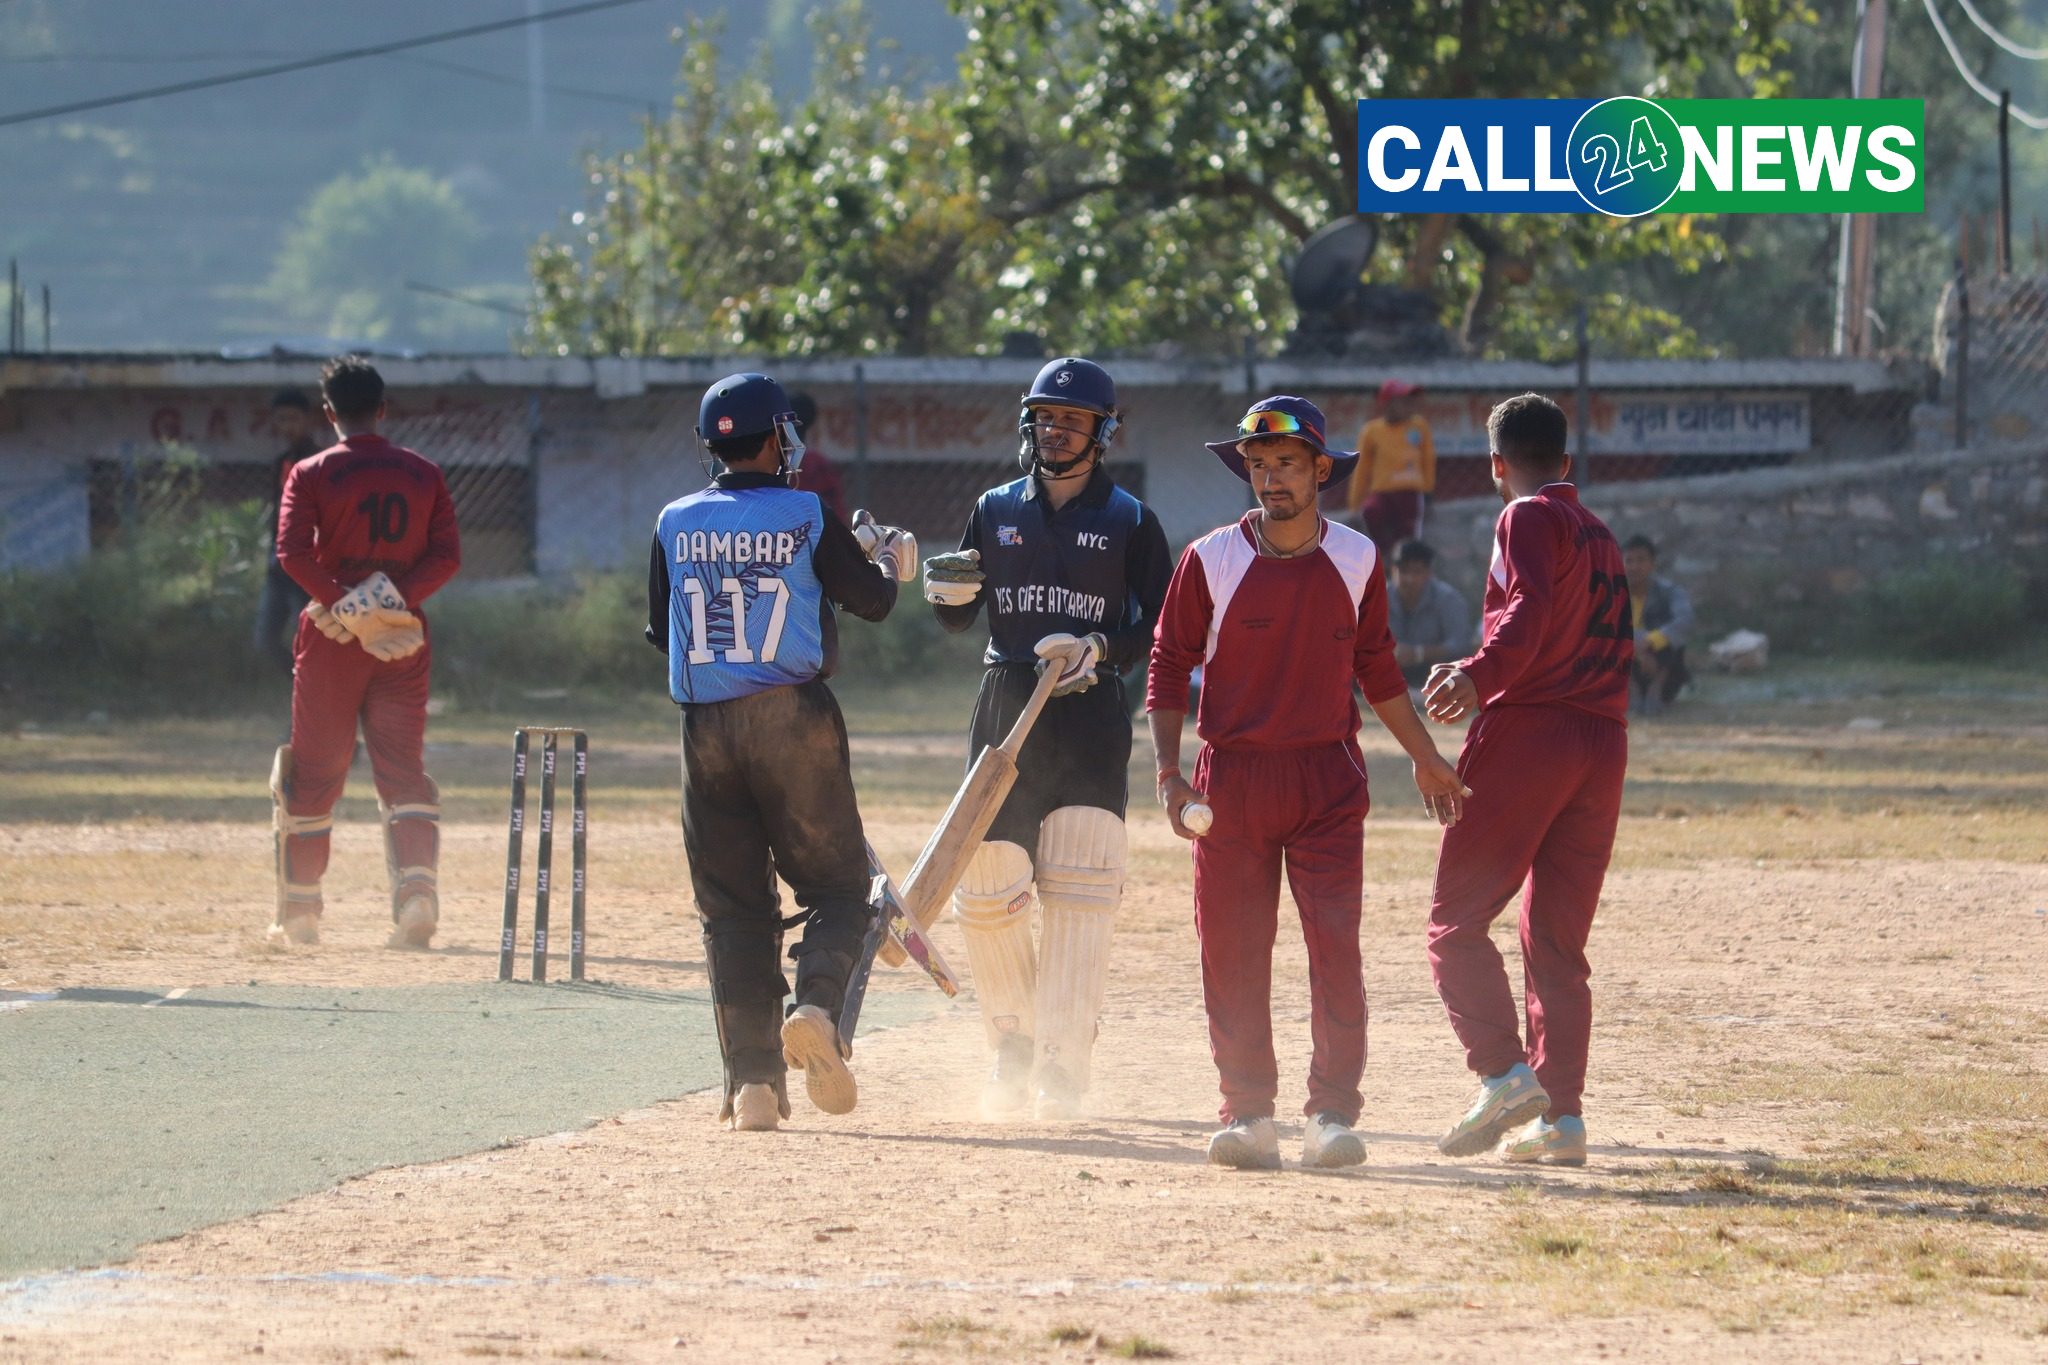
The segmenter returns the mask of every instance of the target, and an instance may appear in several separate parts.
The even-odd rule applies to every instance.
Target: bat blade
[[[984,747],[944,816],[899,890],[902,905],[920,929],[929,929],[952,894],[1016,780],[1016,760],[998,747]],[[882,945],[884,960],[894,967],[905,959],[893,941]]]

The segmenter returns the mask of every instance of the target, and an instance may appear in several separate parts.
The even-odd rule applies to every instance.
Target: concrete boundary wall
[[[702,387],[737,369],[762,369],[811,392],[821,406],[816,444],[838,463],[857,499],[856,438],[865,431],[872,510],[910,525],[930,543],[954,537],[978,489],[1014,475],[1016,402],[1041,362],[994,359],[765,360],[757,358],[558,358],[430,356],[377,359],[391,389],[394,435],[462,474],[457,503],[491,538],[467,577],[635,566],[658,508],[703,483],[692,432]],[[217,468],[209,488],[222,497],[260,493],[277,444],[267,426],[270,395],[280,386],[315,387],[321,362],[308,358],[230,360],[209,356],[0,356],[0,566],[58,566],[108,538],[110,480],[174,442]],[[1351,443],[1383,379],[1400,377],[1425,385],[1438,431],[1444,494],[1484,486],[1484,411],[1499,396],[1536,388],[1572,406],[1573,367],[1511,362],[1438,361],[1399,366],[1122,360],[1111,362],[1129,419],[1112,459],[1140,483],[1176,544],[1233,518],[1248,505],[1247,492],[1201,445],[1231,430],[1251,391],[1305,393],[1327,409],[1333,442]],[[1906,446],[1916,378],[1871,360],[1822,358],[1775,361],[1611,361],[1592,364],[1594,466],[1614,478],[1746,462],[1802,463]]]

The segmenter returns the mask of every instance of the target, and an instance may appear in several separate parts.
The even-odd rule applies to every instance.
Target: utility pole
[[[1876,219],[1874,214],[1856,213],[1842,216],[1833,349],[1836,354],[1859,355],[1869,351],[1869,320],[1874,297],[1875,235]],[[1885,56],[1887,0],[1859,0],[1859,25],[1852,76],[1852,97],[1860,99],[1880,99]]]
[[[545,72],[542,27],[538,20],[541,13],[541,0],[527,0],[526,7],[529,22],[526,27],[530,130],[537,138],[546,132]]]
[[[1997,251],[1997,271],[2002,276],[2010,274],[2012,265],[2011,187],[2009,148],[2009,132],[2011,105],[2010,89],[2001,91],[1998,130],[2000,212],[1996,247]]]
[[[52,353],[52,321],[51,292],[48,284],[44,283],[41,288],[43,349],[45,354]]]

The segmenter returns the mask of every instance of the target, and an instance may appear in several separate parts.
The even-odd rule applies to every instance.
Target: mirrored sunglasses
[[[1288,412],[1275,410],[1262,410],[1246,414],[1239,424],[1240,436],[1314,434],[1312,429],[1296,416]]]

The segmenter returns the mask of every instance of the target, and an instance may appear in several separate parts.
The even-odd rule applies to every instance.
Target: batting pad
[[[270,780],[270,790],[273,800],[273,828],[275,851],[277,902],[275,923],[282,924],[288,912],[312,911],[318,913],[323,906],[319,881],[306,882],[293,879],[292,839],[325,838],[332,830],[332,812],[297,817],[286,809],[295,762],[289,745],[276,749]]]
[[[1003,1036],[1035,1037],[1037,978],[1032,929],[1031,860],[1025,848],[1007,841],[985,841],[978,847],[954,896],[954,915],[960,924],[990,1047],[996,1047]]]
[[[1080,1090],[1088,1087],[1091,1053],[1105,989],[1114,918],[1121,899],[1127,859],[1127,834],[1123,820],[1097,807],[1072,806],[1057,809],[1041,823],[1037,880],[1045,919],[1037,1002],[1039,1060],[1058,1064]]]

